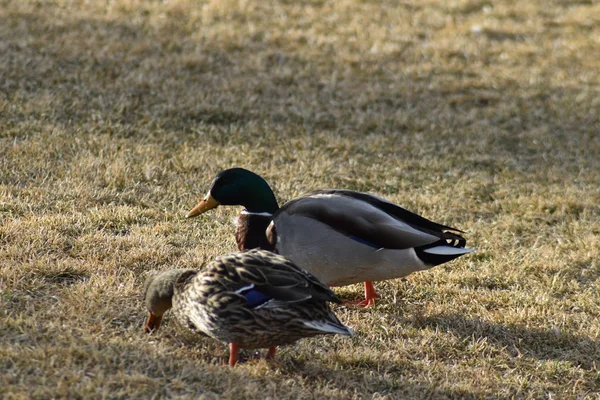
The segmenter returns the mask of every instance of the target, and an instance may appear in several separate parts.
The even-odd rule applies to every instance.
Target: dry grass
[[[0,1],[0,398],[147,398],[152,397],[227,398],[597,398],[600,385],[600,193],[600,4],[590,1],[383,0],[299,1],[57,1]],[[428,217],[464,229],[478,252],[427,272],[377,285],[385,298],[373,309],[337,308],[340,318],[356,330],[356,338],[317,338],[282,350],[275,365],[254,358],[234,369],[219,366],[228,353],[224,345],[207,339],[197,340],[168,321],[163,331],[149,338],[140,332],[145,313],[139,294],[146,270],[199,265],[203,259],[235,249],[230,221],[237,209],[222,209],[192,222],[183,220],[218,170],[241,165],[265,175],[282,201],[314,188],[341,187],[374,192]],[[362,289],[357,285],[339,290],[343,298],[359,297]]]

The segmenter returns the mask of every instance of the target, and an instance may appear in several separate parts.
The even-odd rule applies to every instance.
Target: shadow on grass
[[[414,320],[407,320],[418,328],[429,327],[450,331],[461,337],[470,338],[474,342],[485,338],[503,348],[514,357],[521,356],[529,357],[541,360],[550,360],[565,361],[589,370],[595,369],[597,361],[600,357],[600,344],[597,340],[584,336],[561,332],[556,329],[531,328],[524,326],[510,326],[492,323],[476,317],[467,317],[455,314],[440,314],[435,316]]]
[[[445,62],[425,59],[431,66],[420,69],[418,58],[428,58],[419,51],[428,32],[415,32],[406,45],[410,53],[379,54],[367,52],[357,61],[349,61],[338,54],[344,49],[324,47],[317,52],[309,46],[299,46],[293,38],[274,40],[262,34],[213,41],[199,38],[194,31],[185,29],[186,21],[193,25],[191,17],[181,14],[168,23],[168,28],[153,30],[143,23],[135,23],[123,17],[120,21],[91,18],[85,14],[56,22],[45,16],[44,7],[33,13],[12,12],[9,17],[11,37],[5,38],[5,57],[12,60],[8,75],[0,91],[7,99],[32,97],[26,111],[14,109],[7,117],[17,121],[33,116],[56,123],[81,124],[99,120],[113,134],[128,136],[145,134],[135,126],[147,124],[191,135],[210,127],[226,131],[231,125],[244,126],[254,123],[302,127],[308,133],[318,130],[344,135],[377,133],[393,136],[418,137],[422,131],[437,135],[435,145],[444,153],[458,144],[449,132],[464,131],[465,138],[506,156],[519,155],[531,163],[545,163],[539,143],[547,143],[556,148],[580,147],[577,133],[590,137],[599,117],[578,107],[568,110],[563,106],[581,94],[581,89],[528,83],[527,77],[489,79],[483,76],[470,58],[450,51]],[[503,41],[514,42],[522,37],[490,30]],[[485,57],[496,57],[483,51],[480,62],[494,63]],[[122,127],[107,127],[112,122]],[[208,139],[218,141],[219,134]],[[286,134],[297,135],[296,129]]]
[[[406,398],[423,399],[427,398],[446,399],[473,399],[480,398],[479,394],[470,390],[445,386],[442,382],[429,379],[420,379],[430,373],[421,367],[416,367],[414,363],[408,362],[401,364],[382,365],[381,360],[366,360],[344,367],[344,362],[340,363],[340,367],[333,369],[328,365],[322,364],[317,361],[310,361],[295,359],[290,359],[276,368],[288,377],[300,377],[311,386],[326,387],[333,387],[351,392],[362,393],[367,392],[374,396],[391,396],[391,398]]]
[[[157,365],[170,365],[176,362],[185,364],[186,371],[191,366],[195,372],[181,379],[191,384],[220,380],[220,385],[209,389],[221,395],[241,394],[244,387],[256,387],[273,391],[273,397],[285,396],[287,390],[295,398],[310,391],[314,395],[320,391],[334,389],[334,398],[344,395],[367,392],[373,394],[390,395],[394,398],[437,398],[470,399],[478,398],[478,394],[467,389],[448,387],[442,383],[425,380],[420,377],[431,375],[426,366],[416,364],[408,359],[397,363],[384,363],[376,353],[357,359],[336,359],[332,369],[331,354],[321,357],[316,353],[302,351],[296,345],[280,346],[274,360],[268,362],[264,358],[268,349],[241,349],[239,364],[233,368],[226,366],[229,354],[227,344],[185,329],[173,329],[176,321],[170,320],[168,326],[162,327],[163,331],[151,336],[139,335],[150,341],[169,343],[171,347],[186,349],[183,353],[179,353],[175,359],[151,356]],[[152,368],[146,373],[152,377],[164,378],[166,371],[162,370],[157,377]],[[133,325],[126,325],[121,328],[141,330],[141,324],[139,320]],[[321,343],[321,350],[328,352],[335,351],[327,344]],[[237,381],[237,388],[231,384]],[[139,347],[131,350],[139,351]]]
[[[63,331],[54,326],[33,324],[30,330],[21,333],[23,340],[8,340],[4,349],[11,357],[0,358],[0,366],[4,369],[0,381],[6,393],[19,397],[29,397],[34,394],[43,397],[96,397],[110,392],[109,398],[164,398],[183,397],[196,398],[202,394],[206,398],[265,398],[268,394],[274,398],[354,397],[359,393],[367,393],[415,398],[476,398],[477,396],[465,389],[447,388],[436,383],[415,381],[425,372],[417,369],[408,362],[404,365],[393,365],[382,372],[368,361],[343,368],[331,368],[331,364],[319,359],[298,359],[303,355],[292,348],[284,355],[280,354],[272,363],[257,359],[253,351],[244,351],[245,361],[233,368],[222,364],[227,360],[227,345],[211,339],[198,337],[190,343],[186,334],[183,338],[170,333],[147,336],[138,329],[122,332],[117,336],[105,329],[100,335],[81,336],[81,331]],[[2,332],[16,338],[13,332]]]

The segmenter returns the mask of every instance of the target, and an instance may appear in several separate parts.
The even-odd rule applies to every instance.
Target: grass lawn
[[[568,399],[600,398],[600,2],[581,0],[488,1],[484,0],[196,1],[0,0],[0,397],[4,399],[89,398],[257,398],[262,399],[467,398]],[[320,337],[282,348],[273,364],[259,358],[256,352],[244,352],[245,362],[231,369],[220,365],[228,357],[225,344],[189,334],[167,316],[164,328],[149,337],[141,332],[146,313],[142,300],[142,285],[148,270],[201,266],[206,259],[235,250],[232,220],[240,208],[222,207],[194,220],[183,219],[220,170],[234,166],[249,168],[268,179],[281,203],[314,188],[349,188],[377,194],[435,221],[458,227],[477,252],[425,272],[375,285],[383,296],[374,308],[334,307],[341,320],[355,329],[356,337]],[[335,289],[343,299],[361,299],[362,285]]]

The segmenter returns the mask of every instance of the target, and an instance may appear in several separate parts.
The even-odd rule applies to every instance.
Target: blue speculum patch
[[[255,288],[252,288],[247,290],[240,293],[246,298],[247,304],[250,308],[254,308],[263,304],[272,299],[271,297],[266,295]]]
[[[356,236],[349,236],[349,238],[358,242],[366,245],[376,249],[379,249],[381,246],[376,245],[366,240]]]

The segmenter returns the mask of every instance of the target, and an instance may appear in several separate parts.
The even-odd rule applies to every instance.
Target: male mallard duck
[[[163,315],[171,306],[177,319],[181,324],[201,333],[228,343],[230,350],[229,365],[236,365],[239,348],[269,348],[267,358],[273,358],[278,345],[290,344],[302,338],[323,334],[340,334],[352,336],[352,331],[340,322],[328,306],[328,302],[342,303],[333,292],[313,275],[301,269],[285,258],[267,251],[253,250],[243,253],[238,253],[217,257],[202,271],[183,269],[164,271],[151,276],[145,284],[145,300],[149,315],[145,328],[146,333],[158,329]]]
[[[279,208],[272,190],[265,180],[253,172],[240,168],[233,168],[221,172],[213,181],[210,189],[202,201],[188,213],[187,217],[194,217],[220,205],[241,205],[245,208],[238,217],[236,238],[239,249],[244,250],[257,247],[275,251],[296,263],[300,267],[314,274],[330,286],[342,286],[365,281],[365,300],[358,303],[363,306],[373,305],[377,294],[371,282],[402,277],[419,270],[425,270],[449,261],[475,249],[465,248],[466,240],[458,234],[460,230],[433,222],[376,196],[351,190],[322,190],[310,192],[290,201]]]

